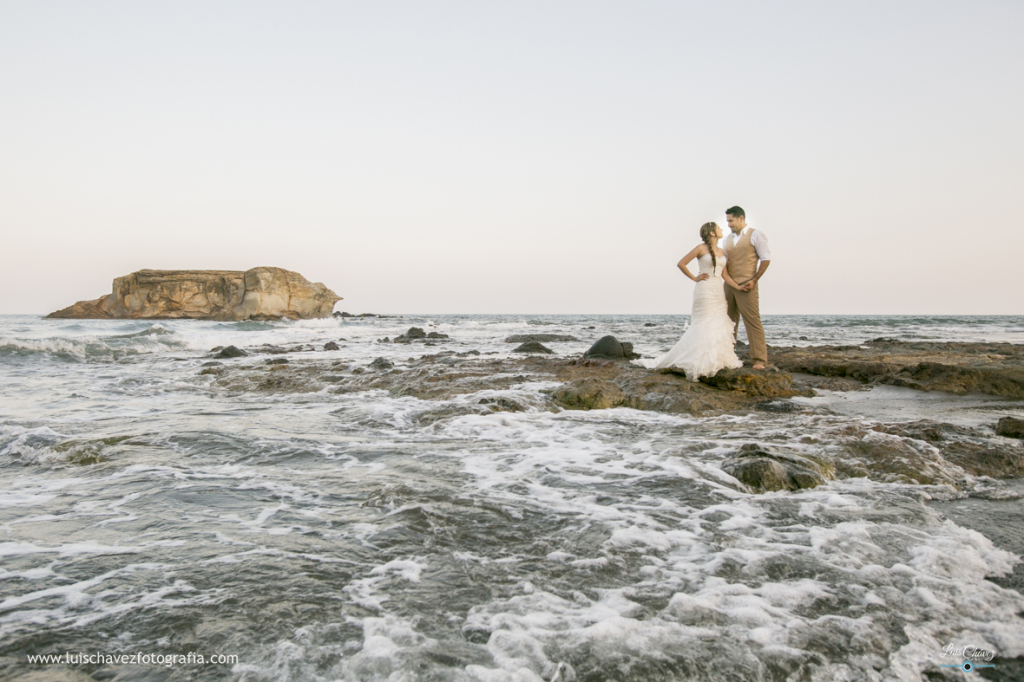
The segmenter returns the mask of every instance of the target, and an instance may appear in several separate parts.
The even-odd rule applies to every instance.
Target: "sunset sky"
[[[770,240],[774,258],[761,290],[763,313],[1024,314],[1019,282],[1024,186],[1024,3],[1018,2],[223,2],[0,2],[0,314],[43,313],[107,293],[113,278],[140,269],[241,269],[267,264],[295,270],[344,296],[337,310],[386,313],[689,313],[692,284],[674,268],[678,258],[699,242],[698,227],[738,203]]]

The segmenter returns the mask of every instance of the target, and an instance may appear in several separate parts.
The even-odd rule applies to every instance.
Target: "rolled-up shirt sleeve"
[[[751,243],[754,247],[759,260],[767,261],[772,260],[767,238],[761,230],[758,229],[753,231],[751,238]]]

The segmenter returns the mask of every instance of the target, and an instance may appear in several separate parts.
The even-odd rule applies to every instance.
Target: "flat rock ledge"
[[[960,343],[910,342],[881,338],[856,346],[821,346],[805,348],[773,348],[769,350],[770,362],[780,370],[820,376],[853,383],[898,386],[925,391],[940,391],[963,395],[973,392],[1024,400],[1024,346],[1006,343]]]
[[[142,270],[114,279],[110,295],[89,301],[82,301],[50,314],[47,318],[82,319],[200,319],[224,321],[329,318],[336,302],[342,299],[321,283],[311,283],[298,273],[275,267],[258,267],[245,271],[211,270]]]

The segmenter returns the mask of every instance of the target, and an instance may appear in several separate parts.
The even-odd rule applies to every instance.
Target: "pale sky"
[[[344,296],[336,310],[385,313],[689,313],[693,285],[675,269],[675,262],[699,241],[699,226],[737,203],[769,238],[774,259],[761,287],[762,313],[1022,314],[1020,264],[1024,175],[1024,2],[1001,2],[556,2],[33,2],[0,0],[0,314],[44,313],[109,292],[112,278],[140,269],[240,269],[269,264],[294,270]]]

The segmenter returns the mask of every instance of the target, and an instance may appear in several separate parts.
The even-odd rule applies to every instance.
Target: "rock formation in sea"
[[[89,301],[83,301],[50,314],[49,318],[96,319],[162,319],[185,318],[229,321],[252,320],[321,318],[330,316],[336,302],[342,299],[321,283],[311,283],[298,273],[275,267],[259,267],[244,271],[212,270],[142,270],[114,279],[111,294]]]

